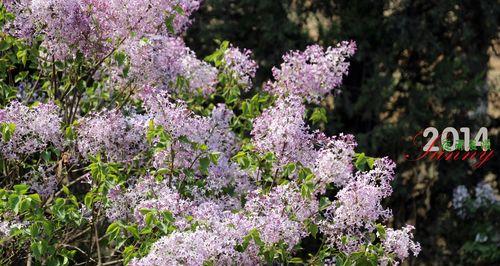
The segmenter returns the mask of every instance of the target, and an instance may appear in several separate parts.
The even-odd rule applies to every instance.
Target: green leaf
[[[199,168],[199,169],[202,173],[207,174],[208,174],[208,168],[210,164],[210,159],[208,157],[204,157],[199,160],[200,167]]]
[[[30,71],[23,71],[19,73],[18,73],[15,78],[15,81],[16,83],[21,81],[23,80],[28,76],[29,72]]]
[[[8,50],[11,46],[9,42],[6,41],[8,40],[3,39],[1,40],[0,41],[0,52],[2,52]]]
[[[304,260],[303,262],[302,258],[296,257],[293,258],[288,261],[288,262],[292,264],[304,264]]]
[[[381,239],[385,239],[386,235],[386,231],[384,226],[380,224],[377,224],[376,226],[377,232]]]
[[[26,50],[20,50],[16,53],[17,59],[21,61],[23,65],[26,65],[28,55],[28,51]]]
[[[211,152],[209,155],[210,160],[213,164],[217,164],[220,157],[220,154],[222,153],[218,152]]]
[[[328,208],[331,204],[331,202],[328,197],[321,197],[320,199],[319,210],[322,211]]]
[[[325,108],[315,108],[310,118],[310,120],[313,124],[317,124],[321,122],[326,123],[327,123],[327,119],[326,112]]]
[[[376,159],[372,157],[368,157],[367,160],[368,165],[370,169],[373,169],[375,160]]]
[[[169,33],[175,34],[175,30],[173,26],[174,22],[175,15],[170,15],[165,18],[165,25]]]
[[[0,126],[1,131],[2,135],[2,139],[5,143],[6,142],[10,141],[11,137],[12,137],[15,131],[16,125],[13,123],[1,123]]]
[[[19,185],[14,185],[14,187],[13,187],[16,192],[17,193],[21,195],[22,195],[26,194],[29,189],[29,186],[25,184],[17,184]]]
[[[307,227],[310,234],[315,238],[316,238],[318,231],[318,227],[315,223],[311,222],[309,222],[308,227]]]
[[[115,52],[114,57],[120,67],[121,66],[124,64],[126,57],[125,53],[121,52]]]
[[[71,194],[68,187],[64,185],[62,188],[63,193],[67,195],[70,195]]]
[[[128,226],[127,225],[126,230],[129,232],[137,239],[139,239],[140,238],[137,226],[135,225],[133,226]]]
[[[365,166],[367,162],[367,159],[364,153],[359,153],[355,155],[357,156],[356,157],[355,166],[358,170],[363,171],[365,170]]]

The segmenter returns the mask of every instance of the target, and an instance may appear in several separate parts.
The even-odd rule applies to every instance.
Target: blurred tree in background
[[[417,239],[422,243],[422,252],[417,262],[429,264],[494,264],[500,261],[498,224],[499,216],[486,216],[475,228],[464,230],[463,222],[454,215],[451,205],[453,189],[462,183],[471,188],[481,181],[486,181],[498,189],[499,161],[498,153],[489,163],[479,169],[473,169],[469,163],[460,161],[407,161],[403,155],[407,153],[414,155],[417,151],[411,140],[415,134],[429,126],[433,126],[441,130],[447,127],[470,127],[473,133],[483,126],[488,126],[492,149],[498,149],[500,115],[487,113],[488,105],[498,105],[500,100],[498,83],[488,82],[488,64],[491,54],[497,54],[500,14],[500,6],[496,0],[476,1],[430,1],[426,0],[406,1],[386,1],[360,0],[356,1],[296,0],[273,1],[269,0],[206,0],[203,9],[196,15],[194,24],[187,36],[188,45],[200,54],[207,55],[219,45],[213,40],[228,40],[240,47],[251,49],[261,68],[258,73],[258,81],[262,82],[271,77],[271,66],[281,64],[281,54],[292,49],[303,49],[306,45],[317,42],[323,45],[332,45],[340,40],[353,39],[358,43],[358,51],[352,63],[342,94],[321,104],[328,109],[328,122],[324,127],[332,134],[341,131],[355,134],[359,143],[359,150],[366,151],[373,156],[389,155],[398,162],[398,178],[394,185],[396,197],[389,203],[395,212],[394,224],[399,226],[409,221],[417,226]],[[479,246],[474,243],[478,231],[483,231],[493,228],[493,235]],[[490,80],[500,79],[490,74]]]

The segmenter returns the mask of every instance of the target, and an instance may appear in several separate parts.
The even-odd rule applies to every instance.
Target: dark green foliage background
[[[470,127],[473,132],[484,126],[488,127],[493,150],[498,149],[499,137],[499,119],[491,117],[485,112],[489,94],[498,94],[498,84],[487,84],[488,50],[499,37],[500,6],[496,0],[476,1],[438,1],[418,0],[384,1],[362,0],[357,1],[295,0],[276,1],[266,0],[206,0],[198,13],[186,39],[189,46],[201,55],[207,55],[219,46],[213,39],[232,41],[236,46],[252,49],[260,65],[257,85],[271,77],[271,67],[281,63],[281,54],[292,49],[303,49],[307,44],[316,43],[331,45],[341,40],[352,39],[358,43],[358,51],[352,62],[349,75],[344,83],[342,94],[336,97],[334,104],[325,101],[324,106],[328,107],[328,124],[323,125],[330,134],[342,132],[355,134],[359,143],[359,150],[373,156],[388,156],[398,162],[398,176],[394,184],[395,194],[387,204],[393,209],[395,216],[393,223],[397,227],[405,223],[415,224],[417,229],[416,239],[422,244],[422,254],[410,263],[439,265],[458,264],[478,264],[487,265],[500,263],[499,240],[494,237],[479,245],[473,240],[476,232],[488,232],[500,238],[498,211],[479,213],[470,220],[458,219],[451,208],[452,189],[461,184],[472,187],[488,175],[497,181],[500,167],[498,154],[481,169],[472,169],[469,164],[459,161],[446,162],[408,161],[403,158],[405,153],[415,154],[417,150],[410,141],[411,137],[428,126],[433,126],[441,130],[447,127]]]

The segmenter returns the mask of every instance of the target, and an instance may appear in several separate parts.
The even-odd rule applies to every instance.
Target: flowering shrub
[[[460,261],[465,264],[493,264],[500,259],[500,253],[497,248],[500,243],[500,235],[497,229],[500,225],[500,202],[498,199],[498,195],[491,186],[491,185],[485,182],[481,182],[476,185],[474,189],[469,191],[464,185],[457,186],[453,192],[452,207],[455,212],[457,221],[450,230],[457,231],[462,231],[463,236],[460,236],[466,241],[457,242],[459,250]]]
[[[0,143],[1,164],[0,217],[2,264],[66,265],[71,264],[185,265],[278,264],[300,263],[317,264],[395,265],[420,251],[419,244],[413,241],[412,225],[396,230],[383,225],[391,218],[391,211],[382,207],[382,200],[390,196],[395,164],[387,158],[376,159],[355,152],[356,143],[352,135],[327,136],[312,130],[308,122],[317,120],[305,107],[320,102],[326,94],[339,87],[348,68],[348,58],[355,53],[355,42],[343,42],[335,47],[310,46],[303,52],[295,51],[283,56],[284,64],[273,70],[274,78],[261,89],[252,86],[257,67],[249,51],[222,42],[219,49],[202,61],[184,43],[179,35],[189,24],[189,15],[200,6],[198,1],[152,0],[146,2],[127,0],[106,1],[102,0],[4,1],[0,15],[2,29],[0,52],[8,74],[0,76],[3,95],[0,117],[2,139]]]

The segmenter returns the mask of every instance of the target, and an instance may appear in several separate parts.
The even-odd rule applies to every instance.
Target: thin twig
[[[100,265],[104,266],[111,265],[123,262],[123,259],[120,259],[118,260],[106,262]]]
[[[98,260],[98,265],[102,265],[101,250],[100,251],[99,237],[98,232],[97,225],[94,221],[98,220],[96,221],[98,222],[99,213],[100,211],[97,214],[97,215],[96,219],[93,219],[94,232],[96,244]]]

